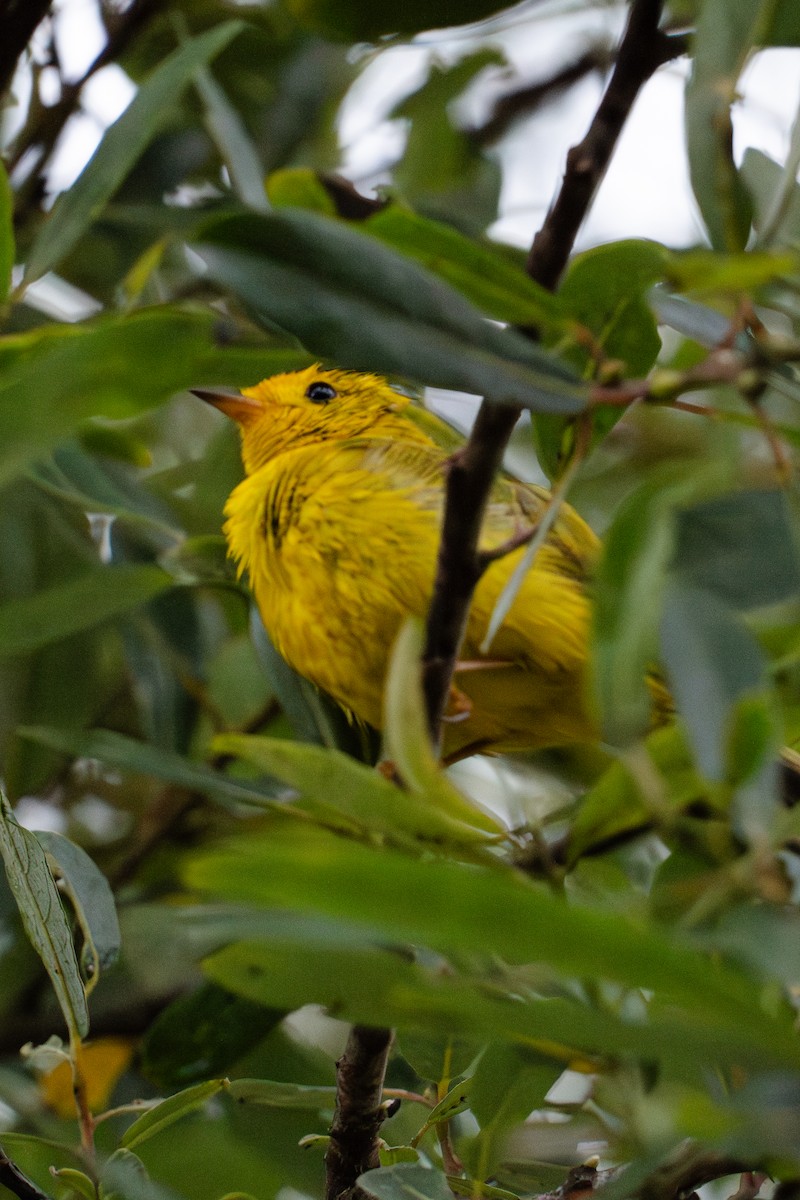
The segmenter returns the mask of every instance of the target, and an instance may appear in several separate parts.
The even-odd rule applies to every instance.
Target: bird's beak
[[[190,389],[192,394],[215,407],[240,424],[246,424],[264,411],[259,402],[236,391],[216,388],[212,389]]]

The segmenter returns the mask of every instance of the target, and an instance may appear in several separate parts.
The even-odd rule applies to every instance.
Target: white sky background
[[[578,248],[625,237],[653,237],[675,248],[696,243],[704,236],[689,185],[683,143],[683,92],[687,64],[681,61],[662,68],[645,88],[627,124],[610,169],[578,241]],[[544,108],[538,118],[519,122],[499,149],[503,173],[500,217],[490,232],[499,239],[528,247],[558,187],[568,148],[582,137],[601,97],[603,80],[594,74]],[[416,43],[387,48],[370,61],[345,101],[339,125],[344,173],[364,187],[386,180],[380,169],[403,144],[403,122],[387,120],[387,112],[424,79],[431,56],[451,63],[472,50],[479,39],[464,33],[446,35],[424,34]],[[469,123],[485,116],[492,98],[508,88],[548,77],[555,69],[576,58],[599,37],[615,43],[623,26],[625,5],[604,5],[588,11],[547,15],[556,3],[539,2],[529,13],[496,23],[493,37],[511,63],[509,70],[490,69],[473,85],[458,111]],[[800,50],[769,50],[756,55],[741,80],[742,99],[734,113],[736,158],[751,144],[783,162],[788,149],[789,132],[800,101]],[[92,153],[106,127],[118,117],[134,94],[134,86],[120,68],[113,65],[97,73],[83,93],[83,111],[71,121],[53,159],[48,182],[53,193],[70,186]],[[55,7],[56,33],[63,66],[70,79],[79,78],[103,46],[103,33],[94,0],[59,0]]]

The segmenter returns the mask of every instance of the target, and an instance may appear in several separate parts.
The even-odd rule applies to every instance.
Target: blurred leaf
[[[502,0],[461,0],[456,10],[448,0],[413,0],[409,3],[401,3],[397,0],[385,0],[377,7],[362,0],[285,0],[286,6],[295,18],[314,32],[337,41],[349,42],[374,41],[387,34],[415,34],[424,30],[476,22],[485,19],[503,7]]]
[[[689,1013],[670,1003],[653,1021],[627,1020],[624,1016],[564,998],[542,1000],[519,995],[513,1004],[484,977],[475,979],[410,962],[406,953],[366,945],[362,949],[334,948],[317,942],[312,955],[307,945],[270,939],[240,942],[214,953],[202,963],[205,971],[215,981],[257,1002],[294,1009],[309,1003],[323,1004],[331,1015],[363,1024],[381,1024],[442,1033],[449,1031],[486,1040],[502,1038],[525,1044],[534,1038],[581,1049],[656,1058],[667,1074],[696,1073],[698,1056],[705,1062],[796,1063],[798,1055],[787,1013],[780,1025],[769,1022],[751,1000],[751,1016],[721,1023],[718,1001],[712,1002],[713,1016],[695,1001]]]
[[[381,1167],[370,1170],[358,1177],[358,1186],[369,1195],[374,1196],[379,1200],[450,1200],[452,1195],[446,1177],[442,1172],[411,1163],[400,1163],[389,1167]]]
[[[482,1044],[471,1039],[446,1035],[437,1036],[421,1029],[416,1031],[409,1030],[404,1033],[399,1045],[400,1052],[421,1079],[435,1082],[448,1081],[465,1073],[477,1056]]]
[[[755,208],[754,224],[758,234],[757,245],[787,245],[796,249],[800,232],[800,188],[797,181],[797,173],[800,162],[800,109],[792,130],[790,149],[786,162],[782,167],[760,151],[750,148],[746,151],[741,168],[742,174],[753,196]]]
[[[0,161],[0,305],[4,302],[8,294],[11,284],[11,274],[15,258],[15,244],[13,218],[14,199],[4,164]]]
[[[406,792],[386,780],[381,774],[340,752],[310,744],[239,734],[223,734],[214,739],[213,749],[218,753],[234,755],[250,762],[261,770],[299,791],[325,819],[327,813],[340,814],[357,822],[359,826],[393,840],[402,835],[436,846],[472,846],[486,842],[486,828],[491,822],[459,796],[460,810],[457,817],[438,802],[437,794]],[[496,833],[499,827],[494,825],[488,832]]]
[[[97,1200],[97,1188],[92,1179],[83,1172],[69,1168],[63,1168],[59,1169],[53,1168],[53,1175],[73,1189],[76,1194],[86,1200]]]
[[[506,830],[497,820],[467,800],[449,780],[433,751],[425,715],[425,704],[423,696],[421,659],[424,633],[421,623],[413,618],[408,618],[397,637],[391,655],[387,678],[385,699],[386,721],[385,737],[389,757],[396,765],[403,781],[412,792],[417,794],[429,811],[435,811],[442,823],[441,834],[449,827],[454,834],[456,828],[466,826],[473,841],[476,828],[495,838],[505,836]]]
[[[225,352],[213,351],[214,317],[209,313],[163,307],[121,316],[107,316],[75,325],[55,325],[0,338],[0,482],[8,478],[72,433],[84,419],[99,416],[115,418],[133,416],[162,402],[200,376],[218,372],[225,379]],[[234,348],[230,362],[234,371],[237,352]]]
[[[736,254],[720,254],[705,250],[694,250],[671,256],[666,273],[668,282],[678,290],[693,291],[703,294],[716,293],[737,295],[757,289],[774,280],[798,270],[799,265],[797,255],[749,251]]]
[[[233,802],[266,809],[283,807],[276,798],[276,792],[263,783],[258,784],[230,778],[201,763],[195,762],[109,730],[96,729],[88,732],[36,727],[23,727],[18,731],[20,735],[73,757],[95,759],[124,771],[148,775],[206,795],[227,807]]]
[[[595,247],[574,257],[558,292],[563,313],[591,331],[606,357],[621,360],[625,365],[625,374],[644,375],[650,370],[662,345],[653,316],[645,299],[653,284],[664,277],[671,259],[665,248],[657,242],[630,239]],[[570,356],[580,367],[590,359],[585,349],[577,348]]]
[[[113,965],[119,954],[121,937],[113,894],[106,878],[85,851],[65,837],[55,832],[45,830],[35,833],[50,860],[51,872],[68,898],[77,919],[84,941],[81,953],[81,965],[86,979],[93,986],[101,973]]]
[[[42,847],[34,834],[19,825],[4,794],[0,791],[0,850],[8,882],[19,909],[25,930],[49,976],[71,1038],[84,1037],[88,1031],[89,1020],[83,984],[68,921]]]
[[[99,146],[75,184],[60,196],[29,252],[25,268],[24,283],[29,284],[55,266],[75,245],[90,223],[97,218],[154,135],[170,116],[176,97],[190,82],[198,67],[206,63],[223,49],[244,27],[240,21],[228,21],[221,24],[178,48],[154,70],[120,118],[107,130]]]
[[[661,651],[678,708],[685,719],[688,733],[701,770],[711,780],[721,780],[725,774],[725,748],[731,711],[737,700],[759,690],[764,685],[765,663],[755,639],[715,594],[678,577],[673,577],[667,587],[661,624]]]
[[[694,505],[678,513],[676,546],[672,566],[698,587],[708,589],[728,605],[744,610],[795,598],[800,594],[800,563],[785,492],[777,490],[735,492]]]
[[[142,1071],[161,1088],[181,1087],[227,1073],[233,1065],[264,1038],[283,1019],[284,1011],[269,1009],[251,1002],[211,983],[206,983],[188,994],[180,996],[160,1012],[147,1031],[141,1049]]]
[[[470,1107],[480,1126],[477,1151],[482,1168],[481,1176],[492,1177],[505,1149],[511,1129],[523,1122],[533,1110],[543,1106],[546,1095],[562,1072],[563,1064],[550,1060],[532,1048],[501,1042],[492,1042],[478,1061],[470,1093]]]
[[[759,40],[769,18],[770,0],[705,0],[700,10],[695,31],[692,71],[686,86],[686,131],[692,187],[714,249],[735,252],[744,249],[750,231],[751,201],[734,163],[731,106],[736,98],[737,80],[750,51]]]
[[[572,866],[586,852],[602,848],[603,844],[648,827],[659,814],[653,812],[625,761],[621,759],[612,763],[582,799],[577,814],[570,827],[568,861]],[[670,812],[680,812],[697,801],[708,799],[709,785],[698,775],[682,727],[673,724],[652,732],[646,739],[646,749],[666,789],[665,801]]]
[[[200,856],[186,867],[190,885],[246,904],[281,905],[352,921],[393,941],[399,939],[447,952],[463,949],[471,955],[486,953],[518,962],[544,962],[561,972],[617,980],[632,986],[657,988],[689,1007],[696,1019],[698,998],[702,994],[703,1019],[712,1019],[732,1029],[756,1003],[746,981],[721,973],[689,945],[600,912],[565,905],[562,901],[526,883],[512,871],[495,866],[478,869],[441,861],[418,861],[388,848],[378,850],[296,826],[288,833],[275,832],[267,839],[237,840],[226,849]]]
[[[404,153],[393,170],[395,185],[417,206],[428,212],[441,213],[472,228],[484,229],[495,217],[498,209],[500,174],[496,163],[482,152],[475,139],[457,124],[453,114],[454,103],[486,68],[505,66],[506,59],[499,45],[483,43],[454,62],[443,61],[434,57],[430,60],[427,79],[412,94],[405,97],[389,116],[410,122]]]
[[[185,1200],[178,1193],[153,1182],[141,1160],[128,1149],[123,1148],[116,1150],[104,1164],[101,1175],[99,1196],[100,1200]]]
[[[122,1136],[121,1143],[122,1147],[129,1150],[136,1148],[149,1139],[163,1132],[185,1116],[201,1107],[210,1099],[225,1089],[226,1081],[222,1079],[213,1079],[193,1086],[173,1095],[145,1113],[131,1124]]]
[[[498,320],[525,326],[541,325],[561,327],[565,321],[559,298],[539,286],[517,265],[510,263],[500,248],[487,241],[474,241],[446,224],[423,217],[398,204],[391,204],[366,220],[363,227],[366,231],[446,280],[476,306]]]
[[[0,606],[0,657],[28,653],[41,647],[102,623],[143,604],[173,585],[174,580],[157,566],[129,565],[103,566],[86,572],[76,578],[28,597],[12,600]]]
[[[516,403],[542,411],[579,412],[585,405],[585,389],[568,367],[517,332],[488,323],[462,296],[409,260],[346,224],[300,210],[283,210],[270,216],[240,215],[220,218],[201,229],[195,249],[207,266],[210,277],[237,293],[270,328],[274,322],[296,334],[309,350],[348,368],[401,374],[428,384],[484,394],[499,402]]]
[[[612,744],[624,745],[643,733],[649,726],[652,702],[646,683],[647,671],[657,659],[659,614],[674,543],[674,511],[677,501],[691,494],[696,482],[675,470],[653,473],[621,506],[605,538],[603,551],[595,576],[594,634],[596,654],[595,669],[605,735]]]
[[[669,294],[663,287],[652,287],[648,294],[648,301],[659,321],[703,346],[713,348],[729,336],[731,328],[730,320],[715,310],[678,296]]]
[[[264,186],[264,175],[256,149],[237,111],[208,68],[201,66],[195,73],[195,84],[206,107],[206,124],[228,169],[234,191],[244,204],[256,211],[265,212],[270,211]]]
[[[332,1086],[321,1086],[317,1087],[269,1080],[239,1078],[228,1083],[227,1093],[240,1104],[255,1104],[267,1107],[284,1108],[316,1111],[321,1110],[333,1110],[336,1099],[336,1088]]]
[[[288,207],[297,207],[332,217],[336,217],[336,207],[331,197],[315,171],[306,167],[286,167],[271,173],[266,182],[267,197],[272,205],[277,208]]]

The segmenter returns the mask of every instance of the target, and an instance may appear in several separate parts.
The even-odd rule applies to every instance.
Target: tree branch
[[[4,33],[0,41],[0,97],[4,97],[12,81],[18,60],[28,44],[36,28],[49,11],[52,0],[1,0],[0,5],[0,27]]]
[[[336,1109],[331,1129],[331,1140],[326,1156],[326,1200],[350,1200],[360,1194],[355,1182],[363,1172],[379,1166],[378,1147],[378,1134],[385,1116],[382,1100],[383,1081],[392,1039],[392,1031],[356,1025],[352,1028],[344,1054],[337,1064],[337,1092]]]
[[[467,446],[454,457],[448,477],[446,501],[434,594],[428,619],[423,660],[423,685],[429,730],[435,745],[439,743],[442,719],[474,588],[480,575],[478,538],[492,483],[521,410],[483,400]],[[568,154],[566,173],[555,202],[532,245],[527,265],[529,276],[554,291],[570,256],[575,238],[610,161],[626,119],[641,88],[659,66],[680,51],[678,42],[658,29],[663,0],[634,0],[609,84],[584,140]]]
[[[0,1184],[21,1200],[53,1200],[47,1194],[43,1192],[25,1176],[0,1147]]]

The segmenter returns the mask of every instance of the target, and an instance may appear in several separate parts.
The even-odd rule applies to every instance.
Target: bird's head
[[[305,444],[367,436],[391,436],[399,414],[409,405],[409,399],[392,389],[385,379],[374,375],[322,368],[318,364],[305,369],[273,376],[239,392],[216,389],[192,389],[193,393],[236,421],[241,431],[243,464],[248,475],[277,455]]]

